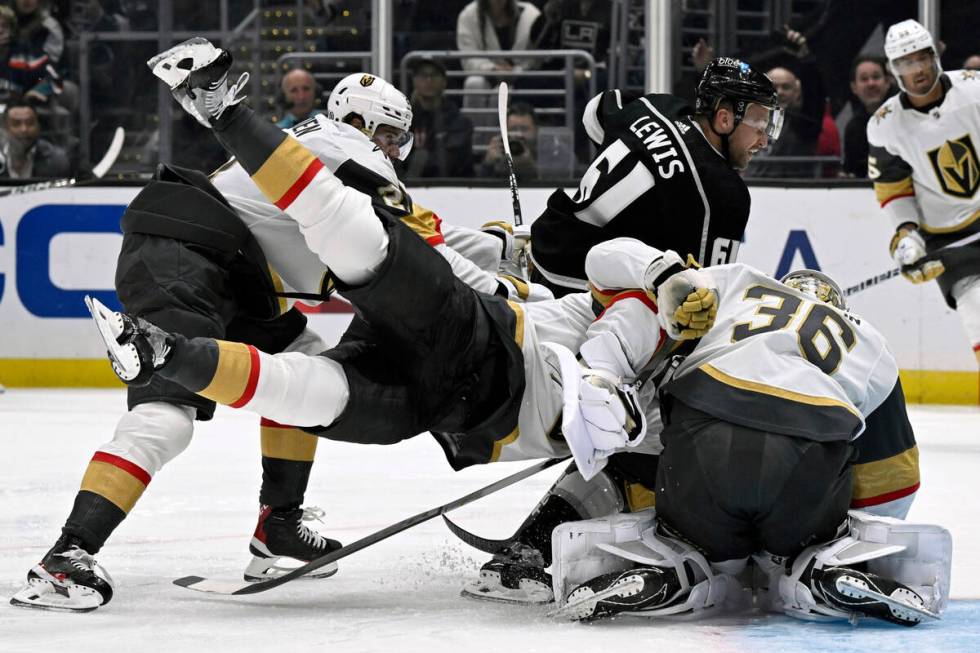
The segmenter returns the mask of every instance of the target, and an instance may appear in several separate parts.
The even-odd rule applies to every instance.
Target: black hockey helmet
[[[721,102],[726,100],[732,103],[735,127],[742,121],[749,104],[754,103],[772,110],[766,133],[770,140],[777,139],[781,130],[783,121],[783,112],[779,105],[775,87],[768,77],[741,60],[727,57],[720,57],[715,59],[706,67],[697,86],[695,110],[697,114],[712,116]]]

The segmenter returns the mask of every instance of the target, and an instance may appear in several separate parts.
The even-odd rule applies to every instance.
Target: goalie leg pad
[[[819,590],[815,591],[813,580],[832,568],[846,568],[851,571],[861,563],[877,584],[885,584],[893,590],[900,585],[921,598],[921,602],[911,600],[928,612],[940,614],[948,604],[951,569],[952,540],[949,532],[941,526],[908,522],[893,518],[876,516],[858,511],[850,511],[848,523],[849,535],[830,543],[805,549],[795,560],[789,575],[781,574],[771,582],[770,591],[774,593],[772,607],[798,618],[813,620],[838,619],[854,619],[859,615],[881,617],[875,614],[861,613],[846,609],[841,602],[829,603]]]

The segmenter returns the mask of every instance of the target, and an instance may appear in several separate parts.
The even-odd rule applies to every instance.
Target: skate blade
[[[938,614],[927,609],[875,591],[847,577],[841,577],[836,582],[837,589],[849,596],[874,600],[887,605],[893,614],[899,618],[914,622],[920,622],[924,620],[937,621],[942,618]]]
[[[62,612],[73,612],[80,613],[93,611],[102,605],[101,595],[90,589],[75,585],[69,588],[62,588],[68,592],[67,597],[63,592],[59,592],[50,582],[40,581],[31,584],[13,596],[10,600],[10,604],[17,607]]]
[[[461,596],[469,599],[516,605],[541,605],[552,603],[554,599],[551,591],[543,589],[525,588],[515,590],[506,588],[502,586],[496,587],[488,585],[478,580],[474,580],[467,583],[460,592]]]
[[[249,582],[259,582],[279,577],[304,564],[298,561],[295,566],[289,566],[278,564],[269,565],[267,559],[255,557],[246,569],[243,575],[244,579]],[[332,563],[301,577],[301,579],[322,579],[332,576],[338,572],[339,568],[336,563]]]
[[[118,342],[117,338],[122,334],[123,330],[119,329],[117,334],[109,321],[113,319],[113,312],[98,300],[86,295],[84,301],[96,325],[105,345],[111,362],[118,368],[117,372],[123,380],[130,380],[138,374],[138,369],[135,374],[121,361],[120,354],[125,347]],[[122,378],[124,373],[126,377]]]
[[[637,592],[643,589],[644,581],[637,577],[631,580],[616,584],[586,597],[568,602],[548,614],[549,617],[574,620],[579,620],[591,616],[596,604],[600,601],[628,592]],[[583,610],[588,607],[588,614]]]

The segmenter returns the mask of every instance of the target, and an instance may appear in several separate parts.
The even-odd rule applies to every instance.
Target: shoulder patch
[[[876,124],[880,124],[881,121],[894,111],[888,103],[885,103],[875,114]]]
[[[961,79],[965,81],[974,80],[980,79],[980,77],[977,70],[965,69],[961,71]]]

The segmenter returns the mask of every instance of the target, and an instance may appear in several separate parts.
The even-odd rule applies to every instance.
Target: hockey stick
[[[120,153],[125,139],[125,130],[121,127],[117,127],[107,150],[100,161],[93,167],[92,172],[94,179],[101,179],[114,164]],[[56,188],[75,186],[80,182],[75,178],[65,178],[8,188],[0,190],[0,197],[23,194]]]
[[[443,520],[450,531],[466,544],[483,552],[494,555],[508,548],[517,542],[516,534],[507,539],[497,540],[493,540],[479,536],[464,529],[449,519],[446,515],[442,515]]]
[[[900,268],[894,268],[890,270],[865,280],[844,290],[845,297],[855,294],[901,274]],[[965,246],[980,240],[980,232],[978,232],[955,241],[944,246],[932,253],[933,254],[949,249],[961,247]]]
[[[545,460],[506,477],[453,501],[436,507],[408,518],[313,560],[278,577],[256,582],[220,580],[194,576],[183,577],[172,581],[176,585],[198,591],[226,595],[236,595],[253,594],[269,590],[350,555],[389,537],[518,482],[566,460],[562,458]]]
[[[507,82],[501,82],[498,88],[498,117],[504,153],[509,172],[508,178],[512,199],[515,226],[522,226],[523,220],[514,165],[509,142],[507,123],[508,101],[509,92]]]

